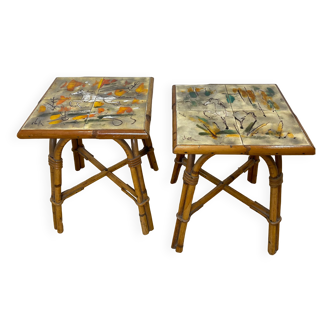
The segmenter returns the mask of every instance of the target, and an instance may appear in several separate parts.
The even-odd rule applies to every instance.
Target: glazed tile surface
[[[310,145],[298,122],[289,108],[286,102],[275,85],[197,85],[193,86],[180,85],[176,87],[176,109],[177,145],[258,145],[283,146]]]
[[[45,130],[96,130],[118,129],[125,130],[144,130],[147,110],[147,103],[149,92],[150,78],[127,78],[99,77],[93,78],[89,77],[73,78],[57,78],[46,93],[24,125],[21,130],[36,130],[40,129]]]

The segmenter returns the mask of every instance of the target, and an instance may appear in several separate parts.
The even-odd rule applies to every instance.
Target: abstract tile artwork
[[[276,85],[209,85],[176,85],[176,112],[177,145],[262,145],[281,146],[310,145],[303,131]]]
[[[46,93],[22,128],[24,130],[72,130],[117,129],[121,130],[136,129],[143,130],[145,125],[147,109],[150,78],[133,78],[93,77],[67,78],[57,78]]]

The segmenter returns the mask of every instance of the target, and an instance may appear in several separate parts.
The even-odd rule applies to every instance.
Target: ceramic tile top
[[[146,118],[150,82],[150,78],[125,78],[103,77],[88,77],[72,78],[67,77],[65,78],[56,78],[53,83],[35,109],[22,128],[22,130],[106,130],[110,129],[114,130],[118,129],[123,130],[144,130]]]
[[[231,146],[238,145],[252,146],[254,145],[279,146],[288,147],[286,146],[306,145],[311,146],[306,136],[276,85],[254,85],[176,85],[176,105],[177,145],[227,145]]]

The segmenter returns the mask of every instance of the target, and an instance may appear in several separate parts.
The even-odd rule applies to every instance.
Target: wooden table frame
[[[181,253],[183,249],[186,228],[191,216],[206,204],[210,200],[223,190],[229,194],[236,198],[267,219],[269,223],[268,248],[268,252],[273,255],[277,252],[279,245],[279,233],[281,217],[280,215],[281,205],[281,191],[283,175],[282,172],[282,155],[276,155],[275,160],[270,156],[265,155],[259,156],[249,156],[249,160],[223,181],[220,180],[201,168],[205,162],[212,157],[214,153],[202,155],[195,164],[195,154],[189,154],[187,159],[184,154],[176,154],[175,163],[171,180],[171,184],[176,183],[179,175],[180,169],[182,165],[186,167],[183,178],[183,185],[172,244],[172,248]],[[253,201],[230,186],[233,181],[243,173],[248,172],[248,181],[254,184],[256,183],[258,169],[259,157],[263,159],[268,166],[270,175],[270,209],[266,208],[257,202]],[[192,204],[195,189],[199,178],[199,174],[217,186],[196,202]]]
[[[185,166],[182,191],[172,243],[172,248],[178,252],[182,252],[187,224],[191,216],[201,208],[210,200],[223,190],[239,200],[261,215],[266,218],[269,223],[268,246],[268,251],[272,256],[276,253],[279,247],[279,235],[281,216],[280,217],[281,205],[281,192],[283,179],[282,166],[282,155],[311,155],[315,154],[315,148],[297,117],[293,112],[277,85],[275,87],[285,102],[290,112],[294,117],[302,131],[308,143],[305,145],[300,145],[286,146],[282,144],[278,145],[239,145],[217,144],[213,145],[197,144],[178,144],[177,115],[177,95],[176,97],[177,86],[173,84],[172,92],[173,136],[173,153],[176,154],[175,163],[171,179],[171,183],[176,183],[178,178],[181,166]],[[239,192],[230,186],[233,181],[243,173],[248,172],[248,181],[252,183],[256,183],[258,169],[258,165],[260,158],[264,160],[268,166],[270,175],[269,179],[270,191],[270,207],[269,209],[254,201]],[[248,155],[250,159],[223,181],[222,181],[202,169],[202,167],[206,161],[216,154],[221,155],[225,154],[230,155]],[[198,182],[199,176],[202,176],[217,186],[195,203],[192,203],[195,189]],[[201,155],[201,157],[195,162],[196,155]]]
[[[112,166],[107,168],[103,165],[89,152],[84,147],[82,139],[71,139],[67,138],[57,139],[51,138],[49,142],[49,161],[51,177],[51,198],[54,226],[58,233],[63,233],[62,208],[63,202],[68,198],[81,191],[89,185],[106,176],[121,188],[121,190],[133,200],[138,206],[140,220],[143,234],[145,235],[154,229],[149,203],[149,199],[145,185],[141,165],[141,157],[147,154],[151,168],[157,171],[158,167],[150,138],[143,139],[144,148],[138,151],[138,143],[136,138],[131,138],[131,148],[124,139],[114,139],[125,151],[127,158]],[[74,157],[75,168],[77,172],[85,166],[84,159],[89,161],[101,171],[101,172],[93,176],[68,190],[61,192],[62,176],[62,159],[61,157],[64,146],[71,140],[72,142],[72,149]],[[116,176],[113,172],[126,165],[130,167],[134,188],[124,182]]]
[[[18,132],[17,136],[24,139],[45,138],[49,139],[49,161],[51,177],[51,198],[54,226],[58,233],[63,233],[62,210],[62,204],[68,198],[81,191],[87,186],[106,176],[116,184],[127,195],[137,204],[143,235],[147,234],[154,228],[149,204],[149,199],[145,185],[141,164],[141,157],[147,155],[151,168],[157,172],[158,168],[149,132],[152,112],[153,78],[119,78],[107,79],[103,77],[80,77],[78,78],[56,78],[28,119]],[[35,123],[29,124],[31,119],[37,120],[47,109],[48,102],[42,102],[46,96],[56,98],[58,107],[62,107],[64,101],[71,98],[74,94],[76,83],[80,88],[86,84],[90,84],[86,91],[90,91],[90,85],[95,79],[98,84],[98,88],[94,90],[91,97],[80,102],[88,103],[89,107],[84,111],[83,118],[71,116],[73,123],[85,119],[89,119],[91,110],[105,104],[104,93],[99,96],[104,102],[97,106],[99,89],[106,80],[108,84],[121,81],[122,88],[109,86],[111,93],[106,94],[115,96],[115,91],[122,91],[121,95],[117,95],[119,110],[115,113],[109,113],[113,116],[124,113],[119,111],[123,105],[120,100],[126,86],[133,83],[137,85],[139,81],[144,82],[139,85],[144,91],[136,92],[131,98],[137,98],[136,103],[143,101],[141,112],[144,116],[141,125],[137,127],[126,126],[121,129],[113,125],[104,124],[98,127],[87,128],[73,125],[68,127],[64,126],[56,127],[44,126],[40,120],[41,125]],[[61,192],[62,176],[62,153],[64,146],[71,140],[76,172],[85,167],[85,160],[89,161],[101,171],[95,175],[66,191]],[[102,164],[89,152],[85,149],[82,139],[112,139],[120,145],[126,154],[127,158],[112,166],[107,168]],[[114,172],[125,165],[129,166],[133,183],[133,187],[127,184],[117,177]],[[138,150],[138,139],[142,140],[144,149]],[[52,118],[54,109],[47,113],[49,123]],[[131,146],[124,140],[131,139]],[[69,85],[74,82],[75,86],[68,89]],[[148,88],[144,89],[144,84],[148,82]],[[59,118],[59,110],[54,114]],[[131,80],[129,84],[126,79]],[[110,105],[111,101],[106,103]]]

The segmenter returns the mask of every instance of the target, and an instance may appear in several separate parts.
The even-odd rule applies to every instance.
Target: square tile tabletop
[[[260,155],[269,154],[315,154],[315,149],[306,133],[277,86],[273,84],[240,84],[236,85],[212,84],[210,85],[179,85],[173,86],[173,152],[178,154],[193,153],[198,154],[210,152],[224,154],[255,154]]]
[[[67,77],[63,78],[56,78],[18,133],[18,138],[132,138],[135,134],[135,138],[148,138],[151,116],[151,109],[153,86],[153,78],[127,78],[105,77],[82,77],[78,78]]]

